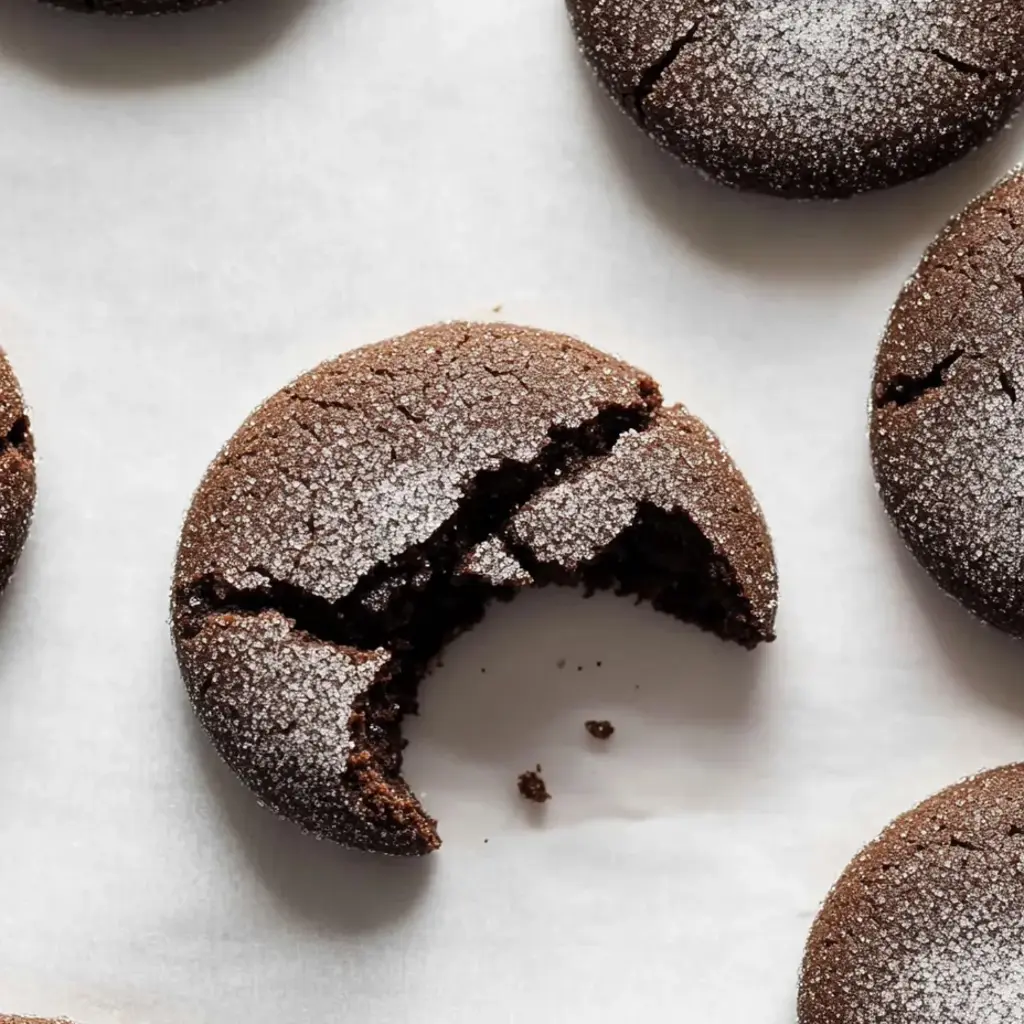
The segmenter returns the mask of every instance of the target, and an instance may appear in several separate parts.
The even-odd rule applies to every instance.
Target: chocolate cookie
[[[994,770],[953,786],[899,818],[847,868],[826,901],[810,933],[802,971],[798,1013],[800,1024],[1013,1024],[1024,1020],[1024,873],[1024,764]]]
[[[182,13],[198,8],[212,6],[223,0],[44,0],[50,3],[79,13],[98,13],[117,16],[132,15],[153,15]]]
[[[302,376],[256,411],[223,450],[200,485],[184,526],[173,588],[173,629],[180,665],[196,711],[223,757],[266,804],[311,831],[354,847],[396,854],[424,854],[439,846],[435,827],[401,777],[401,718],[416,706],[416,686],[446,641],[478,620],[492,599],[508,599],[524,587],[557,583],[613,588],[749,647],[772,638],[776,597],[775,565],[763,518],[745,481],[707,428],[680,408],[663,409],[657,384],[642,372],[568,337],[513,326],[457,323],[434,326],[341,356]]]
[[[883,503],[911,551],[940,585],[980,618],[1014,635],[1024,635],[1024,374],[1024,177],[1014,174],[955,218],[929,250],[895,306],[877,357],[872,399],[871,444],[875,473]]]
[[[72,1024],[66,1018],[50,1019],[45,1019],[41,1018],[5,1015],[0,1012],[0,1024]]]
[[[1013,115],[1024,91],[1024,23],[1017,0],[802,0],[720,0],[567,0],[574,27],[587,57],[611,95],[646,133],[675,155],[730,186],[796,197],[836,197],[897,184],[939,169],[987,139]]]
[[[0,350],[0,590],[7,585],[19,558],[27,536],[34,507],[36,488],[34,457],[34,445],[20,387],[6,356]]]
[[[67,1017],[58,1017],[54,1018],[46,1017],[12,1017],[8,1014],[0,1014],[0,1024],[71,1024]]]

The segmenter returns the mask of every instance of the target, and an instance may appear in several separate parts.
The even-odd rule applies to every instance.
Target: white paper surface
[[[791,1024],[801,947],[817,903],[852,854],[896,813],[961,775],[1022,756],[1024,693],[1020,647],[979,626],[939,593],[901,550],[875,501],[867,455],[865,407],[875,343],[900,284],[943,221],[1015,161],[1019,132],[929,182],[841,205],[798,205],[729,193],[678,167],[639,135],[595,87],[577,55],[560,0],[244,0],[183,18],[128,23],[59,14],[24,0],[7,0],[0,10],[0,333],[30,398],[40,454],[39,509],[25,561],[0,607],[0,1010],[70,1015],[84,1024],[213,1024],[350,1021],[378,1024],[544,1024],[659,1019],[737,1024]],[[167,639],[166,594],[180,519],[206,463],[256,402],[323,357],[442,318],[488,318],[499,304],[502,318],[575,333],[646,368],[721,434],[760,496],[777,544],[782,596],[778,644],[752,656],[623,601],[553,592],[525,596],[457,643],[423,691],[422,718],[409,724],[408,775],[440,822],[445,848],[426,862],[383,861],[316,843],[262,811],[212,754],[188,709]],[[514,777],[539,761],[555,799],[539,814],[517,798]],[[603,748],[585,735],[584,720],[612,719],[616,737]]]

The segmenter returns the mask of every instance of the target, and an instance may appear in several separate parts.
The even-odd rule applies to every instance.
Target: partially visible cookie
[[[72,1024],[65,1018],[47,1019],[31,1017],[13,1016],[0,1014],[0,1024]]]
[[[934,171],[990,137],[1016,111],[1024,91],[1024,22],[1016,0],[720,0],[567,0],[575,30],[588,60],[611,95],[648,135],[687,163],[732,186],[788,196],[833,198],[896,184]]]
[[[36,488],[33,438],[20,386],[5,355],[0,350],[0,589],[6,586],[20,557],[28,532],[34,507]]]
[[[874,470],[883,504],[913,554],[945,590],[985,621],[1018,637],[1024,632],[1024,175],[1015,173],[956,217],[931,247],[897,301],[877,355],[872,395],[871,446]]]
[[[151,15],[181,13],[202,7],[212,6],[224,0],[46,0],[46,2],[80,13],[98,13],[110,15]]]
[[[895,821],[849,865],[826,901],[810,932],[801,977],[798,1013],[800,1024],[1021,1024],[1024,1013],[1024,764],[994,770],[946,789]]]
[[[493,599],[509,599],[525,587],[557,583],[616,589],[751,648],[774,637],[776,570],[767,528],[749,488],[710,431],[681,408],[662,409],[659,388],[645,373],[569,337],[512,325],[455,323],[439,325],[344,355],[297,379],[254,413],[214,462],[194,498],[182,535],[173,589],[173,628],[179,663],[197,714],[224,758],[267,805],[312,832],[358,848],[393,854],[424,854],[439,845],[436,828],[402,778],[401,718],[416,706],[418,685],[429,664],[452,637],[476,622]]]

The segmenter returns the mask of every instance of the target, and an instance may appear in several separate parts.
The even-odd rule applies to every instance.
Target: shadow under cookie
[[[311,0],[237,0],[204,8],[188,16],[124,17],[86,16],[31,0],[0,6],[0,57],[75,88],[112,89],[158,88],[227,74],[253,61],[282,40],[309,7]]]

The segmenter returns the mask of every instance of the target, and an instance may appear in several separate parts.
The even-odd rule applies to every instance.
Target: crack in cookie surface
[[[624,100],[632,105],[639,124],[644,127],[647,118],[645,104],[671,66],[681,54],[684,48],[693,42],[700,27],[700,19],[696,19],[685,33],[673,41],[669,48],[646,68],[640,76],[636,86],[624,96]]]
[[[965,354],[963,348],[958,348],[938,361],[925,373],[916,375],[899,373],[890,380],[876,388],[875,406],[880,407],[890,404],[900,406],[911,404],[928,392],[941,388],[945,384],[947,373]]]

